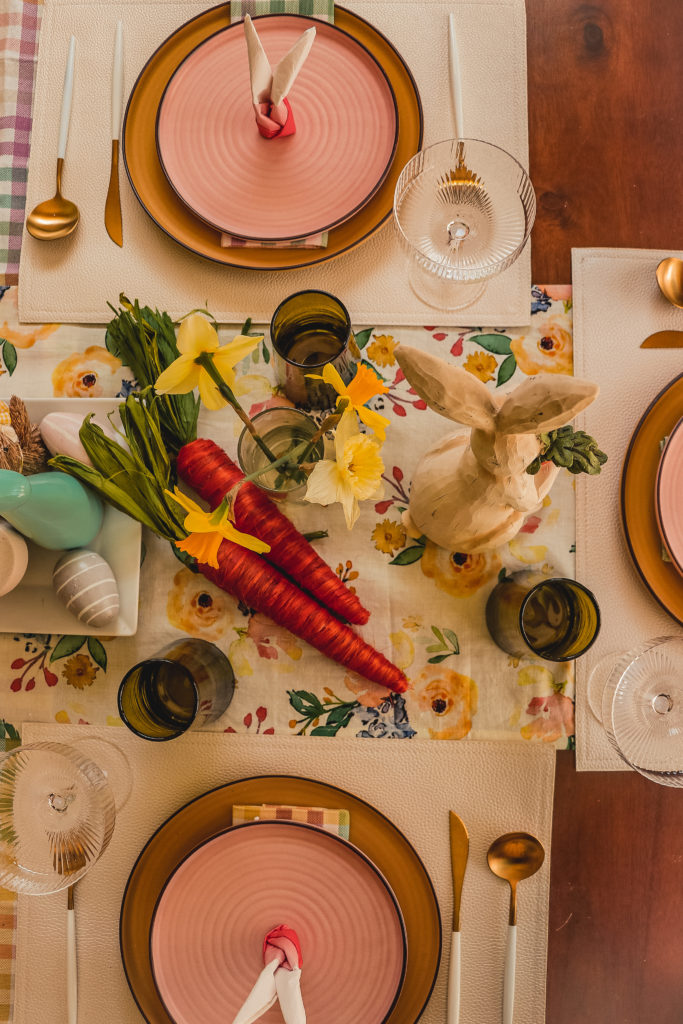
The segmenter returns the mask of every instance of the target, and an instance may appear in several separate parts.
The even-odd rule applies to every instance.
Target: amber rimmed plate
[[[441,923],[437,899],[429,876],[418,855],[405,837],[386,817],[359,798],[333,786],[307,779],[277,775],[240,780],[215,789],[184,806],[158,829],[141,852],[129,878],[123,898],[120,923],[120,939],[123,964],[131,991],[142,1014],[149,1024],[173,1024],[157,993],[150,960],[149,939],[155,905],[168,879],[180,863],[200,844],[223,832],[230,823],[233,804],[274,803],[349,809],[351,824],[351,840],[382,873],[394,893],[403,915],[408,946],[405,979],[397,1002],[389,1018],[389,1024],[415,1024],[429,1000],[439,967],[441,952]]]
[[[303,963],[301,988],[307,1016],[314,1021],[333,1021],[337,1024],[383,1024],[388,1021],[402,987],[406,958],[405,928],[398,903],[385,877],[362,851],[341,837],[305,823],[290,821],[255,821],[231,828],[201,844],[179,864],[166,883],[155,909],[150,938],[151,962],[159,995],[176,1024],[225,1024],[236,1017],[263,967],[263,941],[271,930],[284,924],[293,929],[300,941]]]
[[[122,136],[124,162],[133,191],[147,213],[166,234],[189,251],[224,265],[259,270],[291,269],[330,260],[356,246],[378,230],[392,214],[394,189],[402,167],[421,148],[423,123],[419,92],[410,71],[398,52],[387,39],[365,20],[341,7],[335,7],[335,25],[367,49],[385,73],[396,101],[398,128],[395,157],[380,187],[362,209],[329,233],[327,248],[319,250],[305,250],[289,248],[223,248],[220,243],[220,233],[196,217],[174,192],[163,171],[156,148],[156,123],[159,104],[170,79],[183,60],[199,45],[230,23],[229,3],[212,8],[184,24],[165,40],[145,65],[131,93],[127,106]]]
[[[623,466],[621,484],[621,500],[622,520],[626,541],[635,566],[644,583],[663,608],[678,622],[683,623],[683,579],[673,564],[662,559],[662,541],[658,527],[655,505],[655,493],[662,440],[669,435],[680,419],[683,406],[683,373],[665,387],[647,409],[632,436]]]
[[[683,420],[681,418],[670,433],[659,464],[656,483],[655,506],[658,525],[661,537],[671,558],[679,573],[683,576]]]

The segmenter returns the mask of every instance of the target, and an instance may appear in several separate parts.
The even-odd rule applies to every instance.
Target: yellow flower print
[[[541,545],[525,545],[518,537],[509,542],[508,547],[510,552],[513,557],[522,562],[529,565],[541,563],[546,558],[548,551],[547,546]]]
[[[402,623],[404,629],[415,632],[422,628],[423,622],[422,617],[409,615],[403,618]]]
[[[34,330],[22,331],[10,328],[5,320],[0,327],[0,336],[10,343],[16,348],[23,349],[31,348],[36,342],[48,337],[57,330],[59,324],[50,324],[42,325]]]
[[[385,518],[382,522],[377,524],[372,533],[372,538],[375,544],[376,549],[386,554],[392,555],[397,550],[403,547],[406,542],[406,530],[402,523]]]
[[[368,346],[366,351],[369,358],[380,366],[386,367],[395,365],[396,360],[394,354],[396,343],[392,335],[373,335],[373,340]]]
[[[469,354],[463,368],[485,383],[494,379],[497,361],[493,355],[487,352],[479,351]]]
[[[549,694],[554,691],[554,678],[552,673],[547,667],[539,665],[529,665],[518,671],[517,682],[519,686],[534,686],[540,692],[544,692]]]
[[[221,640],[242,617],[236,610],[235,602],[224,592],[200,575],[192,572],[188,568],[183,568],[174,576],[173,585],[168,594],[166,610],[169,622],[176,628],[185,632],[191,636],[215,642]]]
[[[573,350],[571,333],[563,324],[559,315],[537,314],[532,318],[531,328],[528,334],[515,338],[511,342],[511,348],[521,371],[528,375],[534,375],[540,372],[571,374],[573,365]]]
[[[420,565],[425,576],[434,580],[438,588],[455,597],[465,598],[470,596],[494,579],[498,574],[502,566],[500,559],[496,553],[490,551],[473,554],[449,552],[427,540]]]
[[[471,678],[441,666],[429,666],[413,681],[413,692],[408,699],[416,703],[419,712],[427,725],[430,739],[462,739],[470,732],[473,718],[477,711],[478,695],[477,686]]]
[[[75,654],[66,660],[62,673],[62,677],[66,680],[67,684],[73,686],[78,689],[84,689],[92,685],[99,669],[86,654]]]
[[[52,374],[53,393],[55,397],[99,397],[115,394],[119,387],[120,381],[119,373],[122,363],[102,346],[90,346],[83,352],[73,353],[57,365]]]

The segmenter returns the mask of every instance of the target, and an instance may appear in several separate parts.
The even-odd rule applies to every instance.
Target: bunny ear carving
[[[461,368],[452,366],[437,357],[416,348],[401,344],[394,351],[399,364],[412,388],[434,411],[456,422],[479,429],[490,430],[494,428],[498,405],[484,384],[469,372]]]
[[[599,393],[599,387],[592,382],[567,376],[543,373],[528,378],[506,397],[496,417],[495,429],[504,434],[517,434],[547,432],[569,423],[577,414],[591,404]]]

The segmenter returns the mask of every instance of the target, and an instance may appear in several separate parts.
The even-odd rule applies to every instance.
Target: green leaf
[[[51,654],[50,658],[50,662],[66,657],[75,653],[82,647],[86,640],[86,636],[72,636],[66,635],[61,637]]]
[[[458,654],[460,653],[459,643],[457,635],[450,629],[444,629],[444,634],[451,644],[455,653]]]
[[[107,666],[107,655],[104,647],[97,637],[90,636],[87,641],[87,645],[90,655],[99,667],[106,672]]]
[[[496,385],[498,387],[507,382],[513,375],[517,367],[517,363],[514,354],[510,354],[500,365]]]
[[[447,647],[442,631],[436,626],[432,625],[431,630],[434,635],[440,643],[443,648]]]
[[[374,328],[369,328],[362,331],[355,333],[354,335],[358,348],[361,350],[365,348],[373,332]]]
[[[312,729],[310,735],[313,736],[323,736],[332,737],[336,736],[341,726],[337,725],[330,726],[326,725],[321,725]]]
[[[287,691],[290,699],[290,703],[297,712],[307,717],[314,718],[321,716],[325,713],[325,708],[316,696],[316,695],[310,692],[301,690],[302,691]]]
[[[268,365],[270,363],[271,357],[269,350],[264,340],[262,343],[262,354],[264,362]]]
[[[437,655],[428,659],[428,664],[438,664],[442,662],[452,655],[450,653],[448,654]]]
[[[9,342],[5,340],[2,346],[2,353],[4,362],[9,375],[11,376],[16,368],[17,364],[17,355],[15,347]]]
[[[427,652],[433,653],[442,651],[447,650],[447,645],[442,643],[437,644],[431,644],[426,647]]]
[[[172,542],[170,545],[173,553],[177,559],[191,571],[195,574],[199,572],[196,558],[181,550]]]
[[[486,334],[482,335],[475,335],[466,340],[475,344],[494,354],[503,354],[508,355],[511,351],[511,338],[505,335],[493,334]]]
[[[405,549],[398,554],[389,564],[402,566],[409,565],[419,560],[423,557],[425,549],[424,545],[417,545]]]
[[[356,702],[342,704],[336,707],[327,715],[326,725],[335,725],[338,727],[345,727],[350,719],[357,704]]]

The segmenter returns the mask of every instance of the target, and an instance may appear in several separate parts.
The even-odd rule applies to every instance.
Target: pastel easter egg
[[[119,610],[119,597],[117,583],[112,570],[108,563],[97,553],[84,549],[79,549],[68,552],[59,559],[53,570],[53,587],[56,594],[69,611],[87,626],[98,628],[105,626],[117,617]]]
[[[40,422],[39,427],[43,441],[51,455],[67,455],[87,465],[92,465],[91,461],[84,449],[79,436],[79,432],[85,416],[77,413],[61,412],[53,412],[47,414]],[[106,416],[92,418],[92,422],[99,426],[108,437],[122,444],[122,438],[112,426]]]
[[[0,521],[0,596],[7,594],[15,588],[21,581],[26,571],[28,563],[28,547],[22,535],[13,530],[5,521]]]

